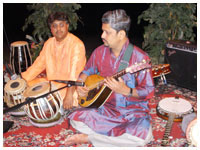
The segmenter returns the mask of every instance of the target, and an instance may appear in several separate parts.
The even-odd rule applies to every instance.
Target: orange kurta
[[[74,35],[72,33],[68,33],[66,37],[63,41],[60,42],[56,41],[55,37],[51,37],[46,41],[40,54],[32,65],[26,71],[21,74],[24,79],[28,82],[29,82],[37,77],[42,71],[46,70],[47,81],[48,80],[71,80],[76,81],[79,75],[84,68],[86,62],[85,51],[85,47],[82,41]],[[60,91],[62,99],[64,97],[66,93],[66,89]],[[58,88],[63,86],[63,84],[55,84]]]

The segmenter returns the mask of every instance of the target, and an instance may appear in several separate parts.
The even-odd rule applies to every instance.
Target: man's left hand
[[[130,89],[124,82],[122,78],[120,77],[119,76],[118,81],[112,77],[106,77],[105,81],[105,85],[109,87],[109,88],[115,92],[120,94],[127,95],[128,92],[129,94]]]

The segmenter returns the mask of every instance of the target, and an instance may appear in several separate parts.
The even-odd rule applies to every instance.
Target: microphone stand
[[[35,100],[40,98],[45,97],[48,95],[63,89],[67,87],[71,87],[72,85],[71,84],[67,84],[67,85],[55,90],[49,92],[37,97],[27,97],[25,102],[23,102],[14,106],[3,110],[3,114],[5,114],[11,111],[18,109],[27,104],[29,104],[35,101]]]
[[[11,111],[18,109],[27,104],[29,104],[35,101],[40,98],[45,97],[48,95],[63,89],[67,87],[70,87],[74,85],[70,84],[67,84],[67,85],[55,90],[49,92],[40,96],[36,97],[27,97],[25,102],[23,102],[14,106],[3,110],[3,114],[5,114]],[[12,121],[3,121],[3,126],[4,130],[3,128],[3,133],[5,133],[13,126],[14,122]]]

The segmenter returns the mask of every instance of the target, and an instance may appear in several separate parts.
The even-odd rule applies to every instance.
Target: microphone
[[[5,66],[6,70],[11,77],[11,80],[16,80],[18,78],[17,74],[14,74],[11,69],[6,62]]]
[[[13,74],[13,72],[12,72],[10,67],[9,67],[7,63],[6,62],[5,67],[6,71],[10,74],[11,77]]]
[[[68,84],[72,86],[84,86],[84,82],[73,81],[59,80],[51,80],[56,82]]]

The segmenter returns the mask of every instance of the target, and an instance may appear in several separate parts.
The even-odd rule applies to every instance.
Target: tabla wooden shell
[[[52,84],[51,83],[51,88],[49,82],[41,82],[27,88],[25,92],[24,91],[24,96],[25,98],[29,97],[31,98],[35,98],[37,99],[33,102],[25,106],[24,109],[26,113],[30,118],[30,122],[35,126],[40,127],[46,127],[53,126],[61,121],[61,113],[60,113],[62,105],[62,101],[59,92],[55,92],[51,94],[49,94],[45,97],[39,98],[38,99],[36,98],[51,91],[56,89],[56,87]]]
[[[188,141],[189,145],[197,147],[197,140],[199,133],[199,131],[197,125],[197,119],[194,119],[194,120],[190,122],[186,130],[186,137]]]
[[[9,106],[7,107],[12,107],[25,101],[25,100],[23,96],[23,92],[26,90],[27,86],[27,85],[26,81],[20,78],[18,78],[14,80],[9,80],[6,84],[4,88],[4,100],[7,105]],[[21,108],[15,111],[11,112],[11,114],[19,116],[17,115],[25,115],[23,108],[22,106]]]
[[[165,98],[160,101],[157,106],[157,112],[158,116],[166,120],[168,120],[168,117],[170,113],[174,113],[175,114],[175,118],[174,121],[182,121],[183,114],[184,115],[185,115],[193,112],[192,105],[186,100],[181,98],[171,97],[167,97],[169,98]]]
[[[16,41],[12,43],[11,44],[11,48],[10,63],[12,67],[12,69],[14,72],[14,73],[18,74],[22,72],[27,70],[28,67],[31,66],[32,62],[32,59],[29,47],[28,42],[24,41]]]

